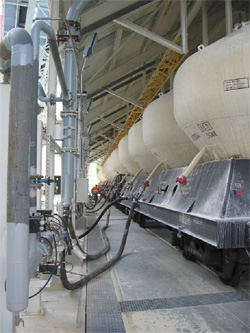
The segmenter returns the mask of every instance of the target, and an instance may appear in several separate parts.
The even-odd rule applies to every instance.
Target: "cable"
[[[53,273],[54,275],[58,266],[56,263],[57,263],[57,257],[58,257],[56,241],[54,235],[52,235],[55,247],[55,254],[56,258],[55,259],[55,263],[54,268],[45,284],[44,285],[39,291],[31,296],[29,296],[29,299],[33,298],[39,294],[43,291],[50,281],[53,275]],[[65,268],[65,263],[64,266]]]
[[[94,223],[93,223],[89,229],[82,234],[77,237],[80,239],[86,236],[89,232],[93,230],[94,228],[99,222],[103,216],[106,211],[112,206],[117,203],[123,200],[125,200],[125,198],[118,198],[106,206],[104,210],[101,213]]]
[[[65,258],[65,251],[64,249],[61,253],[61,263],[60,278],[62,283],[65,288],[69,290],[73,290],[77,289],[81,287],[91,280],[111,267],[119,260],[122,254],[125,247],[129,229],[133,215],[136,204],[135,200],[131,207],[129,215],[125,226],[121,243],[120,247],[116,255],[110,260],[102,266],[91,273],[87,275],[78,281],[73,283],[69,282],[65,268],[65,263],[63,262]]]
[[[63,226],[66,230],[68,226],[68,225],[67,221],[64,219],[65,218],[56,213],[54,213],[54,216],[56,216],[61,219],[61,220],[63,224]]]

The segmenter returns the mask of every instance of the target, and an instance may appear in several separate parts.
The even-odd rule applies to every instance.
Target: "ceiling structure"
[[[81,51],[84,47],[86,41],[93,33],[97,32],[97,41],[83,73],[83,89],[87,91],[88,97],[92,99],[92,105],[88,115],[88,121],[91,126],[90,137],[90,162],[96,161],[100,163],[112,145],[138,99],[167,49],[161,43],[151,40],[136,32],[121,25],[121,21],[125,20],[145,29],[172,42],[180,29],[180,0],[97,0],[87,6],[80,16],[80,41],[76,47],[80,50],[78,58],[78,65],[82,64],[83,59]],[[204,42],[202,36],[202,0],[187,0],[188,24],[188,52],[187,57],[197,51],[197,47]],[[208,23],[208,36],[209,44],[221,38],[226,35],[225,10],[225,0],[206,0]],[[249,20],[249,0],[232,0],[233,14],[233,24]],[[73,1],[65,0],[60,0],[59,18],[65,19],[69,8]],[[165,93],[170,90],[170,79],[161,90]],[[19,4],[27,6],[27,1],[17,0]],[[13,6],[16,0],[10,0],[5,3]]]
[[[92,125],[90,135],[90,162],[102,158],[106,154],[126,120],[134,105],[149,79],[166,50],[166,47],[139,34],[121,26],[118,22],[121,18],[133,23],[169,40],[173,40],[180,28],[180,2],[175,0],[131,1],[106,1],[102,0],[86,9],[80,17],[81,27],[81,33],[80,50],[84,43],[85,39],[90,33],[97,32],[98,38],[92,54],[87,64],[84,74],[84,86],[88,94],[93,100],[92,106],[88,116],[88,122]],[[207,1],[209,44],[225,36],[225,1]],[[202,16],[201,1],[188,1],[188,14],[192,11],[193,7],[200,3],[198,12],[188,27],[188,41],[189,49],[188,56],[197,51],[197,47],[202,43]],[[233,1],[233,23],[249,20],[245,13],[249,13],[249,1]],[[64,18],[70,2],[64,2],[60,13]],[[170,88],[169,81],[164,87],[163,92],[167,92]],[[118,97],[111,93],[119,95]]]

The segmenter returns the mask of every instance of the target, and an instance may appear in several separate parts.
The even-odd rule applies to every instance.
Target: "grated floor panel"
[[[168,309],[185,307],[189,307],[205,305],[218,304],[237,302],[248,301],[247,297],[237,292],[222,292],[224,293],[204,294],[192,295],[188,296],[184,296],[173,298],[167,298],[149,299],[129,301],[124,301],[119,303],[120,308],[121,312],[126,312],[145,311],[163,309]]]
[[[117,333],[124,333],[125,330],[122,318],[114,288],[110,271],[106,271],[96,278],[88,283],[87,287],[86,302],[86,312],[85,325],[86,333],[96,333],[101,332],[106,333],[110,332]],[[95,228],[88,236],[88,252],[91,253],[98,252],[104,245],[99,228]],[[106,256],[104,256],[98,260],[90,261],[88,263],[88,273],[94,270],[107,262]]]

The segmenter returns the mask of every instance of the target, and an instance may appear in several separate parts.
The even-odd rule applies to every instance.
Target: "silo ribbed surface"
[[[143,116],[143,138],[146,145],[156,157],[158,161],[164,163],[165,167],[174,168],[182,167],[189,164],[193,158],[199,151],[191,141],[179,127],[174,117],[173,102],[173,91],[161,96],[156,100],[150,104],[148,106],[145,110]]]
[[[125,168],[126,166],[126,168],[131,175],[135,175],[140,168],[141,168],[139,164],[133,159],[129,153],[128,146],[128,135],[124,136],[119,143],[118,148],[119,157],[120,161]]]
[[[139,123],[134,124],[131,128],[128,133],[128,147],[129,153],[132,157],[140,166],[140,167],[144,169],[146,173],[150,173],[157,164],[159,163],[155,156],[152,154],[145,144],[143,140],[142,123],[142,121],[137,122]]]
[[[210,150],[214,149],[220,159],[225,159],[233,157],[250,158],[250,136],[249,132],[250,110],[250,90],[249,86],[250,70],[250,25],[248,24],[224,38],[199,51],[187,59],[177,72],[174,82],[174,113],[178,124],[199,149],[208,146]]]

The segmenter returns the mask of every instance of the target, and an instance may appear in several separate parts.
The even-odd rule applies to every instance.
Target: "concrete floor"
[[[185,260],[179,251],[168,244],[169,234],[165,228],[155,229],[142,229],[136,223],[132,222],[125,250],[122,258],[113,269],[104,273],[89,283],[82,290],[70,291],[63,289],[58,278],[53,279],[52,288],[47,288],[43,293],[42,298],[46,311],[45,316],[25,316],[25,326],[17,329],[18,332],[91,332],[95,333],[100,332],[184,332],[214,332],[237,333],[250,332],[250,308],[247,296],[249,291],[249,278],[245,276],[240,286],[236,288],[224,285],[214,273],[199,264]],[[78,265],[75,257],[75,271],[91,271],[116,254],[119,247],[127,216],[116,209],[112,208],[110,223],[107,233],[111,244],[111,251],[107,256],[83,266]],[[100,231],[97,227],[88,239],[89,244],[88,251],[95,252],[103,247]],[[106,221],[104,217],[102,224]]]

